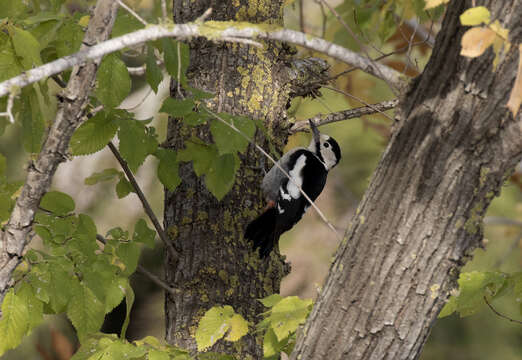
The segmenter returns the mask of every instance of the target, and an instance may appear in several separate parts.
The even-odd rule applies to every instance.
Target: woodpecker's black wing
[[[310,205],[308,201],[299,190],[296,184],[300,185],[303,190],[313,202],[319,196],[325,186],[328,172],[322,162],[311,152],[307,150],[301,150],[292,155],[293,158],[291,162],[295,166],[288,172],[293,181],[286,178],[281,185],[275,208],[277,212],[276,225],[275,233],[277,240],[281,234],[291,229],[301,218]]]

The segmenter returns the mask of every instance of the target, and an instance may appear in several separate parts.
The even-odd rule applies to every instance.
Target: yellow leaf
[[[428,9],[436,7],[442,4],[448,3],[450,1],[448,0],[426,0],[426,4],[425,9]]]
[[[522,100],[522,44],[519,44],[519,62],[517,74],[515,82],[512,90],[510,96],[507,106],[511,111],[514,118],[519,110]]]
[[[489,28],[493,30],[496,34],[504,40],[507,41],[509,32],[509,30],[501,26],[499,21],[497,19],[496,21],[489,25]]]
[[[495,32],[488,28],[482,27],[475,27],[470,29],[464,34],[462,38],[461,43],[462,48],[460,53],[461,55],[474,58],[480,56],[494,41],[496,36]]]
[[[482,6],[477,6],[479,7],[474,7],[466,10],[460,16],[460,20],[461,24],[467,26],[471,26],[480,25],[481,23],[488,24],[490,21],[490,13],[487,8]]]

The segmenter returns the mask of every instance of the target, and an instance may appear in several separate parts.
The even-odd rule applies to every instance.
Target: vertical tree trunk
[[[452,1],[448,8],[430,60],[422,75],[415,79],[402,99],[395,131],[331,267],[327,281],[292,355],[292,359],[414,359],[418,357],[436,317],[446,300],[460,269],[475,247],[480,246],[482,238],[482,218],[491,200],[499,191],[511,169],[522,157],[522,121],[520,113],[514,119],[506,105],[516,74],[518,62],[518,47],[514,45],[496,70],[492,70],[493,53],[491,49],[475,60],[459,56],[461,38],[466,29],[459,24],[459,15],[466,9],[472,7],[472,1]],[[477,5],[483,5],[510,30],[511,44],[520,44],[522,31],[521,0],[504,1],[477,1]]]
[[[174,193],[165,192],[165,226],[172,241],[183,251],[180,259],[166,258],[166,276],[169,283],[183,292],[178,296],[167,295],[165,304],[167,323],[166,336],[167,342],[195,350],[194,334],[201,316],[212,306],[224,304],[230,305],[253,324],[259,320],[258,314],[264,309],[257,299],[279,291],[281,278],[290,270],[280,256],[272,256],[270,261],[261,261],[242,237],[246,225],[264,206],[259,186],[262,175],[260,156],[251,145],[241,157],[241,164],[232,190],[220,202],[207,190],[203,181],[194,174],[191,164],[182,164],[180,168],[182,183]],[[282,127],[291,88],[280,70],[284,68],[283,61],[288,60],[288,52],[278,43],[267,43],[263,49],[239,44],[217,43],[196,39],[190,42],[191,51],[188,78],[192,86],[214,93],[213,110],[262,119],[271,131],[280,150],[287,134]],[[229,1],[174,1],[174,22],[181,23],[195,20],[209,8],[213,8],[210,20],[235,20],[255,23],[266,22],[282,25],[282,2],[265,0],[257,2]],[[168,144],[175,149],[183,148],[185,140],[194,135],[209,142],[210,136],[207,125],[193,129],[174,119],[169,119]],[[262,358],[262,351],[254,336],[249,333],[233,348],[245,358]],[[225,351],[227,346],[220,344],[216,349]],[[257,140],[261,144],[262,138],[258,135]]]

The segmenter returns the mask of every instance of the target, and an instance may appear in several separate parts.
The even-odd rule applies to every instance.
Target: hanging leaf
[[[239,158],[233,154],[225,154],[218,157],[211,162],[210,165],[205,174],[205,185],[214,196],[220,201],[231,189],[235,180],[235,175],[239,167]]]
[[[74,200],[67,194],[61,192],[55,191],[50,191],[45,194],[41,200],[40,207],[58,215],[65,215],[73,211],[75,207]]]
[[[150,248],[154,248],[155,244],[155,240],[156,232],[148,227],[144,219],[139,219],[134,228],[133,241],[142,243]]]
[[[515,118],[520,107],[522,100],[522,44],[519,44],[519,61],[516,79],[511,92],[509,100],[507,106],[512,113]]]
[[[95,92],[96,95],[102,104],[109,108],[115,108],[123,101],[130,92],[131,88],[131,80],[126,65],[119,57],[117,53],[113,53],[104,57],[97,71],[97,86]]]
[[[158,87],[161,82],[163,78],[163,74],[156,61],[156,57],[154,53],[154,48],[148,44],[147,48],[146,71],[146,78],[147,82],[151,87],[156,94],[158,91]]]
[[[170,191],[174,191],[177,186],[181,183],[181,179],[178,172],[179,166],[176,157],[176,153],[172,150],[158,147],[154,154],[159,160],[157,171],[158,177],[162,184]]]
[[[228,333],[226,340],[233,341],[237,341],[248,332],[248,323],[241,315],[236,314],[231,306],[225,305],[227,306],[216,306],[208,310],[201,319],[195,335],[198,351],[203,351],[209,348]]]
[[[234,153],[239,152],[243,153],[246,149],[249,143],[241,134],[219,120],[213,119],[210,124],[210,128],[214,141],[218,148],[219,154]],[[241,116],[234,116],[227,114],[219,114],[219,117],[228,123],[233,125],[240,131],[244,133],[247,137],[252,138],[255,132],[256,127],[252,120]]]
[[[134,173],[144,161],[147,156],[155,152],[158,146],[155,133],[151,129],[153,128],[146,128],[144,121],[133,120],[129,119],[130,120],[121,123],[118,135],[120,140],[119,149],[122,156],[126,161],[129,167]]]
[[[72,137],[70,143],[71,151],[73,155],[86,155],[94,153],[104,148],[112,139],[115,135],[118,128],[118,124],[114,117],[109,115],[105,111],[101,111],[81,125],[75,132]]]

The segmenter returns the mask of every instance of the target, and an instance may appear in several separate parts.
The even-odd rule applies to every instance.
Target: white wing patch
[[[277,205],[278,211],[279,214],[283,214],[285,211],[285,210],[281,208],[279,204]]]
[[[284,190],[282,186],[281,186],[279,190],[280,190],[281,197],[285,200],[291,201],[289,200],[291,200],[291,196],[287,193]]]
[[[295,199],[300,198],[301,194],[299,189],[302,185],[303,180],[301,175],[301,171],[304,167],[306,163],[306,155],[302,154],[297,160],[293,168],[289,172],[290,177],[293,181],[288,180],[287,189],[291,197]]]

